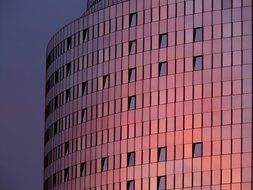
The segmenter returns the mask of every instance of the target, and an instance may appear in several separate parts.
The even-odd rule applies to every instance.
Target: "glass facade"
[[[172,189],[197,190],[249,190],[253,188],[252,121],[252,0],[88,0],[87,10],[81,17],[65,26],[52,37],[47,48],[46,71],[45,140],[44,161],[44,190],[125,190],[130,189],[143,190]]]

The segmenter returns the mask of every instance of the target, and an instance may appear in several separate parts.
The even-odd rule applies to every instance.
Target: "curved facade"
[[[47,49],[46,82],[45,137],[44,178],[44,190],[157,190],[169,189],[238,190],[248,190],[252,189],[252,68],[252,0],[96,0],[89,0],[84,15],[64,27],[51,38]]]

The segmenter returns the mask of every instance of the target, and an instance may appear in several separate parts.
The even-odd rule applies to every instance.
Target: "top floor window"
[[[67,38],[67,50],[71,49],[72,41],[72,40],[71,36]]]
[[[83,30],[83,42],[87,42],[88,40],[88,29],[89,28]]]

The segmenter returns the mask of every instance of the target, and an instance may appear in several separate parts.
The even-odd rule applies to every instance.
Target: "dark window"
[[[130,180],[132,181],[127,181],[127,190],[134,190],[134,180]]]
[[[194,58],[194,71],[202,70],[203,62],[203,57],[201,56],[197,56],[195,57]]]
[[[85,176],[85,171],[86,167],[85,169],[85,163],[81,163],[80,170],[80,174],[81,178],[83,176]]]
[[[64,151],[65,156],[66,155],[69,154],[69,142],[65,142]]]
[[[129,44],[129,54],[135,54],[136,52],[136,41],[130,41]]]
[[[199,143],[194,143],[193,146],[193,157],[201,157],[202,155],[202,143],[201,142]]]
[[[222,0],[222,8],[224,9],[228,9],[232,7],[232,0]]]
[[[83,109],[82,112],[82,122],[86,122],[87,120],[87,109]]]
[[[158,161],[161,162],[162,161],[166,161],[166,147],[160,147],[162,148],[158,148]]]
[[[71,36],[67,38],[67,50],[71,49],[72,40]]]
[[[55,136],[58,132],[58,126],[56,121],[53,126],[54,130],[54,135],[52,136]]]
[[[135,152],[130,152],[129,154],[128,152],[127,159],[127,165],[130,166],[134,166],[135,164]]]
[[[137,25],[137,13],[132,13],[131,15],[130,13],[129,27],[132,27]]]
[[[133,69],[129,69],[129,70],[128,78],[129,76],[128,80],[130,80],[127,82],[132,82],[136,80],[136,68],[131,68]]]
[[[88,40],[88,29],[85,29],[83,32],[83,42],[87,42]]]
[[[54,99],[54,109],[57,109],[58,107],[58,97],[57,95]]]
[[[86,95],[87,93],[87,82],[83,82],[82,85],[82,96]]]
[[[53,174],[53,188],[56,184],[56,174]]]
[[[64,171],[64,182],[66,182],[69,178],[69,168],[65,168]]]
[[[159,63],[159,76],[163,76],[167,75],[167,62],[163,62]]]
[[[58,70],[56,72],[55,70],[54,76],[55,74],[54,80],[55,78],[55,84],[58,83],[59,79],[59,74]]]
[[[136,109],[135,108],[136,100],[136,96],[130,96],[128,99],[128,110]]]
[[[162,48],[167,47],[167,34],[160,34],[159,37],[159,47]]]
[[[203,28],[201,27],[197,28],[194,28],[194,42],[204,41],[203,40]]]
[[[159,176],[157,182],[157,190],[166,190],[166,176]]]
[[[70,89],[67,89],[66,92],[66,102],[69,102],[70,100]]]
[[[107,171],[108,169],[108,157],[104,157],[103,159],[102,157],[102,171]]]
[[[68,63],[66,66],[66,76],[72,75],[71,74],[71,63]]]
[[[104,77],[103,75],[103,87],[104,89],[109,87],[109,75],[105,75]]]

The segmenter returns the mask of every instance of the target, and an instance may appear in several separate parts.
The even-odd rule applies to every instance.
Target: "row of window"
[[[71,168],[66,168],[62,171],[64,171],[64,182],[65,182],[78,176],[82,177],[86,175],[86,163],[84,162],[83,161],[80,165],[80,171],[79,175],[74,176],[70,177],[69,173]],[[158,158],[158,162],[162,162],[168,160],[166,159],[167,151],[166,147],[159,147],[157,151]],[[193,157],[201,157],[202,155],[202,144],[201,142],[199,143],[194,143],[193,146]],[[130,167],[135,165],[135,152],[131,152],[127,153],[127,166]],[[108,157],[103,157],[101,160],[101,170],[102,172],[107,171],[109,167],[108,166],[109,164]],[[58,171],[57,173],[52,175],[53,181],[53,188],[55,185],[59,185],[60,184],[56,182],[57,176]],[[66,142],[65,144],[65,154],[68,154],[68,150],[66,149]],[[131,184],[132,182],[128,185],[132,186],[134,184]],[[87,174],[91,172],[92,171],[88,172],[87,173]],[[67,144],[68,147],[70,145],[68,144]]]
[[[70,62],[53,73],[49,78],[46,83],[46,95],[51,88],[65,77],[67,77],[71,75],[71,74],[77,71],[77,70],[75,67],[74,70],[73,68],[74,72],[72,72],[72,66],[71,62]],[[160,34],[159,37],[159,48],[164,48],[168,46],[168,34]],[[198,42],[203,40],[203,28],[195,28],[194,31],[194,42]],[[129,54],[135,54],[136,52],[137,45],[137,41],[135,40],[129,42]],[[107,58],[104,56],[102,62],[110,59],[109,57]],[[104,55],[106,54],[109,56],[110,54],[108,51],[107,53],[103,53]],[[119,50],[115,49],[115,54],[117,50],[118,51]]]
[[[81,31],[69,37],[58,44],[49,54],[47,58],[47,69],[53,61],[63,53],[72,48],[78,45],[87,41],[89,37],[88,35],[89,29],[91,34],[92,34],[94,38],[116,31],[124,29],[123,28],[123,17],[118,17],[115,21],[114,19],[115,24],[109,22],[113,20],[108,21],[99,24]],[[137,21],[138,21],[137,17],[137,13],[131,13],[129,16],[129,27],[133,27],[138,25]],[[222,3],[222,7],[223,9],[227,9],[232,8],[232,1],[230,0],[223,0]],[[168,15],[164,17],[163,15],[163,19],[167,19]],[[199,32],[195,32],[196,35]],[[144,16],[143,19],[145,20]],[[160,17],[159,20],[161,19]],[[98,30],[100,29],[101,31]]]
[[[50,164],[59,159],[62,157],[75,152],[80,149],[89,148],[87,147],[83,147],[83,138],[78,138],[80,139],[74,139],[70,141],[68,141],[63,144],[59,145],[46,154],[46,155],[44,158],[44,168],[47,168]],[[202,155],[202,143],[194,143],[193,146],[193,157],[198,157]],[[166,147],[160,147],[162,148],[158,148],[158,161],[163,161],[167,160],[166,156],[167,154]],[[130,166],[134,165],[135,161],[134,162],[135,157],[135,153],[131,152],[132,153],[128,153],[128,166]],[[92,141],[92,138],[85,138],[88,142],[88,140]],[[79,149],[78,144],[79,143],[82,145]],[[89,144],[90,143],[86,142],[85,145]]]
[[[72,167],[68,168],[66,168],[54,174],[47,179],[44,184],[44,190],[48,190],[61,184],[64,182],[66,182],[69,180],[76,178],[76,175],[72,173],[75,171],[76,171],[77,167],[77,166]],[[157,190],[166,190],[166,176],[158,176],[157,179]],[[126,184],[126,189],[129,190],[134,190],[135,188],[135,181],[133,180],[128,180]],[[83,174],[84,171],[85,173],[85,164],[83,163],[81,164],[80,173]],[[62,176],[64,177],[62,181]],[[81,178],[83,176],[81,175],[80,175]],[[72,177],[71,175],[72,174]]]
[[[46,107],[45,112],[46,119],[55,109],[59,107],[72,100],[79,97],[79,91],[78,93],[79,88],[78,85],[71,88],[70,88],[56,96],[50,101]],[[98,78],[96,85],[99,91],[107,88],[109,88],[109,75],[105,75],[102,77]],[[168,74],[168,63],[166,62],[160,62],[158,65],[159,77],[164,76]],[[203,66],[203,57],[201,56],[198,56],[194,57],[194,63],[193,68],[194,66],[194,71],[202,70]],[[130,68],[128,72],[128,83],[136,81],[136,68]],[[87,95],[87,85],[88,85],[87,81],[86,81],[82,83],[82,96]],[[97,88],[92,88],[95,89]]]
[[[72,36],[70,36],[57,45],[49,54],[47,58],[47,68],[50,66],[52,62],[65,52],[80,44],[88,41],[89,35],[89,28],[87,28],[75,34]],[[203,29],[201,28],[197,28],[195,29],[194,30],[194,42],[201,41],[202,41],[203,35],[202,33]],[[137,13],[131,13],[129,16],[129,27],[132,27],[137,26]],[[167,45],[167,36],[164,35],[166,34],[160,34],[159,39],[160,47],[166,47]],[[104,24],[105,31],[104,29],[102,35],[109,34],[110,30],[110,26],[109,22],[105,22]],[[98,32],[99,27],[96,25],[98,27],[95,31],[93,28],[93,33],[97,31]],[[122,31],[122,24],[120,24],[121,27],[117,29]],[[94,34],[93,34],[94,36],[99,36]],[[131,55],[134,52],[130,52]],[[121,21],[122,23],[122,18]],[[108,25],[107,27],[105,26]],[[108,28],[107,30],[105,29]]]

